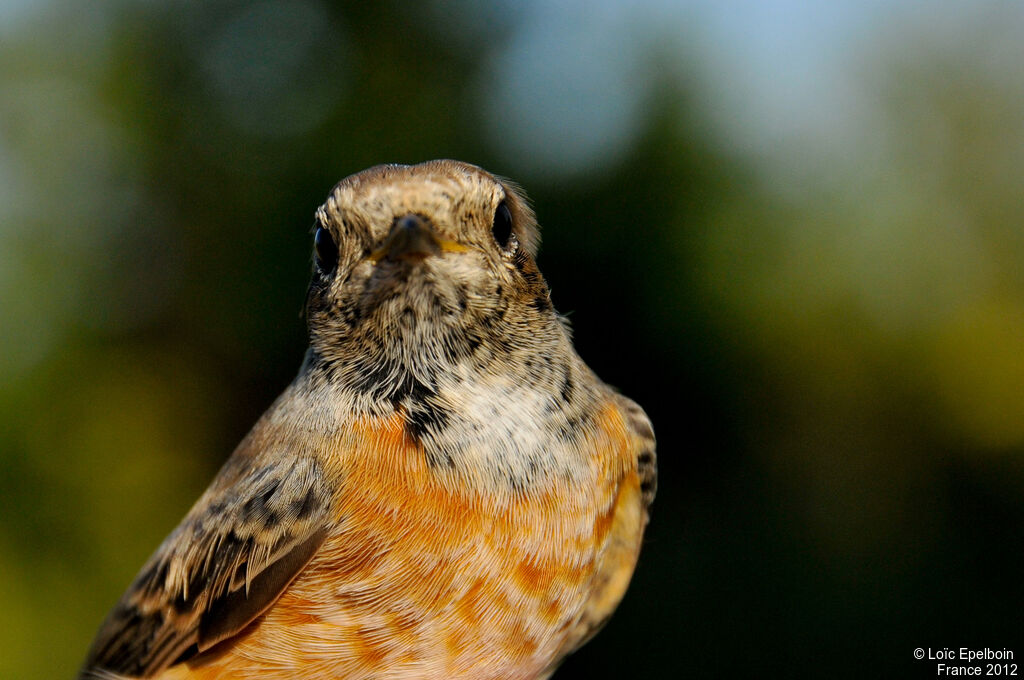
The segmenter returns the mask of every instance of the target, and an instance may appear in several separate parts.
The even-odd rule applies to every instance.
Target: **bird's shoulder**
[[[622,473],[617,479],[605,511],[598,516],[595,536],[601,543],[599,554],[585,603],[577,620],[569,632],[562,650],[562,657],[577,649],[597,634],[608,620],[624,596],[635,569],[657,486],[656,442],[650,419],[637,403],[619,393],[613,393],[603,418],[611,431],[620,432],[618,458],[624,465]]]
[[[103,672],[150,678],[170,666],[190,658],[237,634],[269,607],[315,554],[329,530],[333,491],[322,459],[310,445],[309,438],[275,416],[273,406],[232,454],[204,494],[148,560],[101,627],[87,658],[81,677],[94,677]]]

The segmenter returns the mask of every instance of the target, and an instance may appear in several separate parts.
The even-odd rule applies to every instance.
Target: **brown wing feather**
[[[623,418],[631,433],[629,455],[636,457],[636,474],[628,474],[620,484],[613,510],[612,524],[602,549],[599,567],[590,586],[589,598],[579,619],[567,640],[562,654],[568,654],[589,641],[606,623],[623,597],[632,576],[640,549],[643,533],[649,519],[650,509],[657,488],[656,443],[650,420],[639,405],[625,397],[615,395]]]
[[[146,678],[234,636],[270,606],[311,558],[325,537],[329,497],[318,463],[310,458],[290,459],[287,464],[261,466],[241,449],[225,466],[212,485],[177,528],[156,551],[103,624],[83,667],[82,678],[103,671]]]
[[[649,515],[650,511],[657,489],[656,440],[650,420],[641,407],[630,399],[617,394],[624,418],[634,437],[635,448],[637,459],[637,471],[639,478],[645,515]]]
[[[647,415],[637,402],[617,393],[615,397],[633,436],[632,440],[637,462],[637,475],[640,480],[640,492],[643,503],[645,525],[650,511],[650,507],[654,500],[654,496],[657,492],[657,457],[654,452],[658,445],[654,437],[654,430]]]

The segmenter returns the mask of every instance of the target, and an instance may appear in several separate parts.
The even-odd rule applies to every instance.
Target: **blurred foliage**
[[[188,508],[228,452],[298,368],[305,342],[301,318],[313,211],[339,178],[373,164],[454,156],[519,180],[534,200],[546,239],[540,258],[558,306],[573,322],[578,350],[600,375],[646,407],[658,433],[662,481],[647,545],[629,596],[599,639],[569,660],[557,678],[760,675],[859,677],[925,673],[910,657],[916,646],[1009,646],[1019,653],[1024,475],[1024,96],[1019,11],[983,2],[957,41],[942,33],[888,31],[851,52],[867,122],[832,155],[814,156],[798,145],[745,155],[712,120],[699,56],[657,21],[576,20],[564,45],[551,25],[535,30],[542,4],[431,2],[418,9],[393,3],[264,2],[50,3],[4,25],[0,34],[0,602],[0,677],[68,678],[79,663],[100,620],[144,560]],[[595,80],[567,75],[611,33],[630,49],[607,53]],[[525,60],[552,79],[544,92],[504,72]]]

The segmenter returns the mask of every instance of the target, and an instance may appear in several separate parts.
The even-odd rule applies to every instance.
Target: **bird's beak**
[[[438,255],[444,252],[464,252],[469,249],[459,243],[440,238],[425,219],[416,214],[409,214],[396,219],[386,239],[379,249],[370,254],[369,258],[374,264],[383,259],[390,261],[407,260],[419,261],[431,256]]]

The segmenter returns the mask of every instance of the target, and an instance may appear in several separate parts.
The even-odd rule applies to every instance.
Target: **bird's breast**
[[[318,554],[262,619],[220,660],[208,658],[192,677],[233,677],[230,672],[279,672],[291,678],[532,678],[541,676],[558,655],[584,608],[625,478],[636,473],[622,459],[628,447],[622,419],[612,406],[595,414],[599,424],[578,444],[583,462],[572,472],[532,477],[529,486],[496,485],[486,470],[439,468],[409,433],[401,409],[388,418],[363,418],[336,441],[334,474],[340,479],[335,504],[335,528]]]

